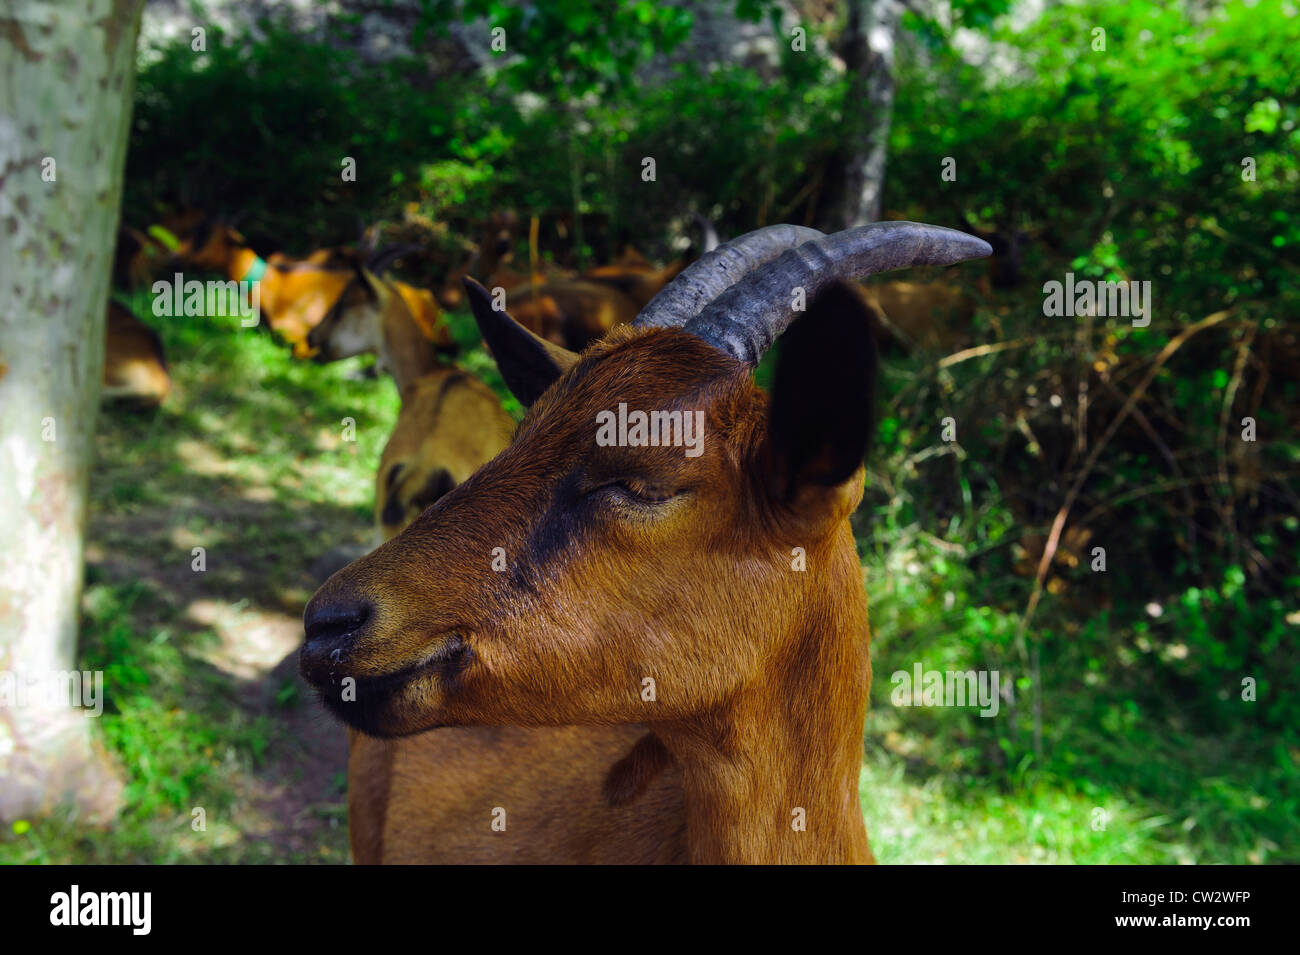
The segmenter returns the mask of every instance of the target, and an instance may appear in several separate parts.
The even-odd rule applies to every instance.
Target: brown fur
[[[105,360],[102,379],[102,397],[106,400],[138,405],[144,407],[156,407],[162,404],[170,393],[171,383],[160,338],[155,331],[122,306],[110,301],[107,311]]]
[[[323,363],[367,353],[378,354],[380,366],[393,374],[400,391],[421,375],[437,366],[431,348],[450,350],[453,343],[432,293],[394,280],[380,279],[357,265],[350,279],[322,318],[294,351],[300,357],[311,357]]]
[[[606,799],[610,806],[620,806],[630,804],[641,797],[653,781],[676,766],[672,755],[654,733],[647,733],[640,737],[630,751],[613,765],[606,776],[603,788]]]
[[[260,302],[269,327],[288,344],[297,346],[320,320],[337,298],[347,281],[348,273],[325,268],[296,270],[285,268],[292,261],[277,254],[268,258],[268,267],[261,281]]]
[[[686,856],[685,815],[680,780],[670,766],[632,806],[611,810],[601,791],[604,770],[634,743],[639,727],[461,727],[436,730],[396,740],[384,740],[349,731],[349,817],[353,859],[360,864],[592,863],[603,864],[683,862]],[[504,810],[505,831],[493,830],[494,809]]]
[[[499,287],[509,291],[529,283],[538,283],[569,278],[570,274],[550,263],[532,262],[527,273],[514,268],[515,246],[519,238],[520,222],[518,215],[511,210],[494,214],[481,224],[479,242],[462,263],[451,271],[436,295],[437,300],[444,308],[455,309],[464,304],[462,280],[466,277],[477,275],[484,276],[488,287]]]
[[[436,727],[646,724],[672,757],[668,774],[653,779],[652,792],[679,770],[685,798],[688,858],[697,862],[863,862],[871,859],[857,797],[862,727],[870,678],[866,603],[849,517],[861,498],[865,439],[837,455],[800,437],[819,434],[842,396],[821,394],[818,376],[857,385],[871,376],[828,349],[843,340],[848,353],[867,340],[862,310],[846,292],[833,298],[828,326],[806,317],[809,329],[826,327],[818,352],[847,370],[804,367],[771,411],[746,368],[683,331],[618,329],[593,347],[535,403],[508,449],[419,517],[405,532],[330,579],[309,604],[302,668],[329,708],[356,729],[382,736],[403,736]],[[680,448],[596,447],[594,416],[621,402],[634,409],[705,410],[704,454],[687,459]],[[337,696],[343,677],[356,679],[355,702]],[[492,551],[504,547],[508,570],[492,570]],[[808,571],[792,570],[792,549],[803,548]],[[631,860],[635,853],[617,837],[610,854]],[[642,700],[645,677],[655,680],[656,700]],[[802,812],[807,831],[791,827]]]
[[[426,289],[413,286],[395,279],[393,284],[402,298],[423,336],[437,348],[444,350],[454,350],[455,345],[446,322],[442,320],[441,310],[432,292]]]
[[[404,392],[422,376],[443,367],[438,360],[432,344],[408,305],[409,298],[396,283],[376,276],[361,267],[357,267],[329,310],[309,333],[304,343],[305,351],[322,364],[362,354],[377,354],[379,366],[392,375],[400,393]]]
[[[384,450],[377,477],[376,522],[385,540],[397,533],[443,493],[463,481],[508,444],[514,424],[490,389],[471,375],[441,361],[408,305],[410,299],[396,283],[381,279],[359,267],[323,321],[310,332],[306,343],[321,363],[370,352],[378,353],[380,366],[391,372],[403,402],[395,428]]]

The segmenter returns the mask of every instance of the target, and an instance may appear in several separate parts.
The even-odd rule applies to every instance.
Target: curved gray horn
[[[813,239],[821,238],[824,234],[812,228],[784,224],[760,228],[721,245],[701,257],[677,276],[643,308],[632,324],[638,327],[681,326],[696,316],[712,301],[749,273],[787,251]]]
[[[992,249],[985,241],[961,231],[914,222],[894,221],[875,223],[808,241],[752,272],[717,297],[683,327],[731,356],[754,366],[769,347],[797,316],[794,306],[795,289],[803,289],[803,301],[810,304],[823,287],[836,280],[859,279],[875,274],[916,265],[947,265],[991,255]]]

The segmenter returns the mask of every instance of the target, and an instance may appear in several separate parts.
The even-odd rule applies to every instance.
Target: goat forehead
[[[528,413],[519,431],[522,439],[535,430],[550,430],[558,426],[582,433],[592,431],[597,413],[618,410],[622,404],[630,411],[681,411],[706,409],[719,386],[746,374],[744,366],[691,335],[676,329],[626,330],[620,328],[587,352]]]

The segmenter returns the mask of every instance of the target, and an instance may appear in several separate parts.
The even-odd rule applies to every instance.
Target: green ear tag
[[[244,281],[253,282],[261,280],[267,270],[267,265],[266,261],[259,257],[255,256],[252,264],[244,275],[239,280]]]

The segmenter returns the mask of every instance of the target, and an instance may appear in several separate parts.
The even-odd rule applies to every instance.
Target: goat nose
[[[372,606],[363,600],[336,597],[332,599],[318,600],[314,598],[308,605],[304,614],[305,639],[300,656],[300,670],[310,682],[317,682],[337,666],[351,647],[357,634],[371,616]]]
[[[370,605],[361,601],[341,601],[339,602],[324,602],[317,606],[309,606],[304,619],[305,638],[308,643],[326,642],[337,643],[342,638],[351,634],[362,626],[370,615]]]

